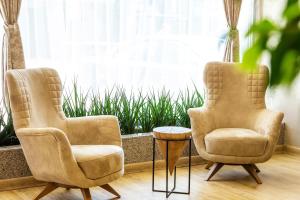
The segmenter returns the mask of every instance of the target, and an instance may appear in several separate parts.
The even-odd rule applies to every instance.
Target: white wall
[[[290,88],[284,87],[280,87],[273,89],[268,89],[267,105],[269,108],[283,112],[285,113],[284,122],[286,123],[285,140],[285,144],[300,147],[300,76],[293,84]],[[284,0],[264,0],[264,8],[263,10],[264,16],[268,17],[278,22],[280,22],[281,13],[286,1]],[[263,62],[268,64],[268,60],[266,57]]]
[[[282,112],[285,114],[284,119],[285,124],[286,122],[285,140],[285,144],[295,146],[299,146],[300,148],[300,78],[298,78],[298,79],[291,88],[286,88],[282,87],[274,89],[269,89],[267,101],[267,106],[271,109],[277,110]]]

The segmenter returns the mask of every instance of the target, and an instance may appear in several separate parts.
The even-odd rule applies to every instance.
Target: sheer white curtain
[[[206,62],[214,60],[222,60],[225,36],[227,30],[223,4],[222,0],[28,0],[23,2],[19,20],[22,36],[27,67],[52,67],[57,69],[68,85],[75,76],[83,88],[96,88],[100,90],[118,84],[130,89],[145,88],[156,88],[165,87],[174,91],[192,84],[192,82],[201,87],[202,83],[202,71]],[[253,17],[253,0],[244,0],[242,5],[240,18],[238,26],[241,34],[241,50],[247,45],[247,41],[243,37]]]

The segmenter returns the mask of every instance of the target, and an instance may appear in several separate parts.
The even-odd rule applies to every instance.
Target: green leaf
[[[256,43],[251,47],[247,49],[244,53],[242,60],[242,64],[241,64],[243,68],[247,70],[251,70],[255,69],[260,58],[263,52],[263,50],[260,43]]]
[[[246,34],[246,36],[257,35],[262,36],[270,34],[270,32],[279,30],[279,28],[275,23],[268,19],[264,19],[262,20],[257,22],[252,25],[249,29]]]
[[[299,71],[299,57],[299,52],[295,51],[296,50],[291,50],[284,54],[283,59],[281,64],[281,68],[282,78],[281,82],[288,85],[291,84],[292,80],[294,80],[294,79]],[[294,67],[297,66],[298,66],[298,67]]]
[[[288,0],[282,14],[283,20],[279,20],[279,23],[275,23],[267,19],[262,20],[253,24],[246,35],[254,37],[254,42],[244,53],[242,64],[243,69],[251,69],[255,67],[263,53],[267,52],[270,56],[270,67],[271,69],[270,86],[276,86],[280,84],[291,85],[299,73],[300,63],[300,0]],[[285,21],[285,24],[280,22]]]
[[[286,8],[283,13],[283,17],[284,17],[289,21],[294,20],[294,19],[299,17],[300,15],[300,7],[298,1],[292,3],[287,7]]]

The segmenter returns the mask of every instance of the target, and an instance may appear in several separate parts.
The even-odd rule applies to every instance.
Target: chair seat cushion
[[[124,157],[123,149],[121,147],[113,145],[71,145],[72,151],[79,166],[87,178],[95,180],[114,173],[119,171],[123,169]]]
[[[222,128],[220,129],[216,129],[205,136],[205,145],[207,153],[212,154],[230,156],[248,157],[257,156],[263,155],[268,141],[267,137],[254,131],[249,129],[233,128]]]

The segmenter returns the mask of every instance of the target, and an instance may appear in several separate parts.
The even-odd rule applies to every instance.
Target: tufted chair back
[[[216,128],[248,128],[253,129],[256,117],[260,110],[266,108],[265,103],[265,94],[268,83],[268,68],[265,66],[261,66],[255,71],[248,74],[239,70],[235,63],[211,62],[206,65],[204,75],[204,80],[206,88],[206,107],[211,110],[214,116]]]
[[[24,128],[35,128],[52,127],[59,128],[63,130],[65,129],[64,115],[61,104],[62,87],[60,79],[56,71],[52,69],[44,68],[39,69],[13,70],[8,71],[6,77],[8,84],[8,89],[10,94],[10,98],[13,120],[15,129]]]

